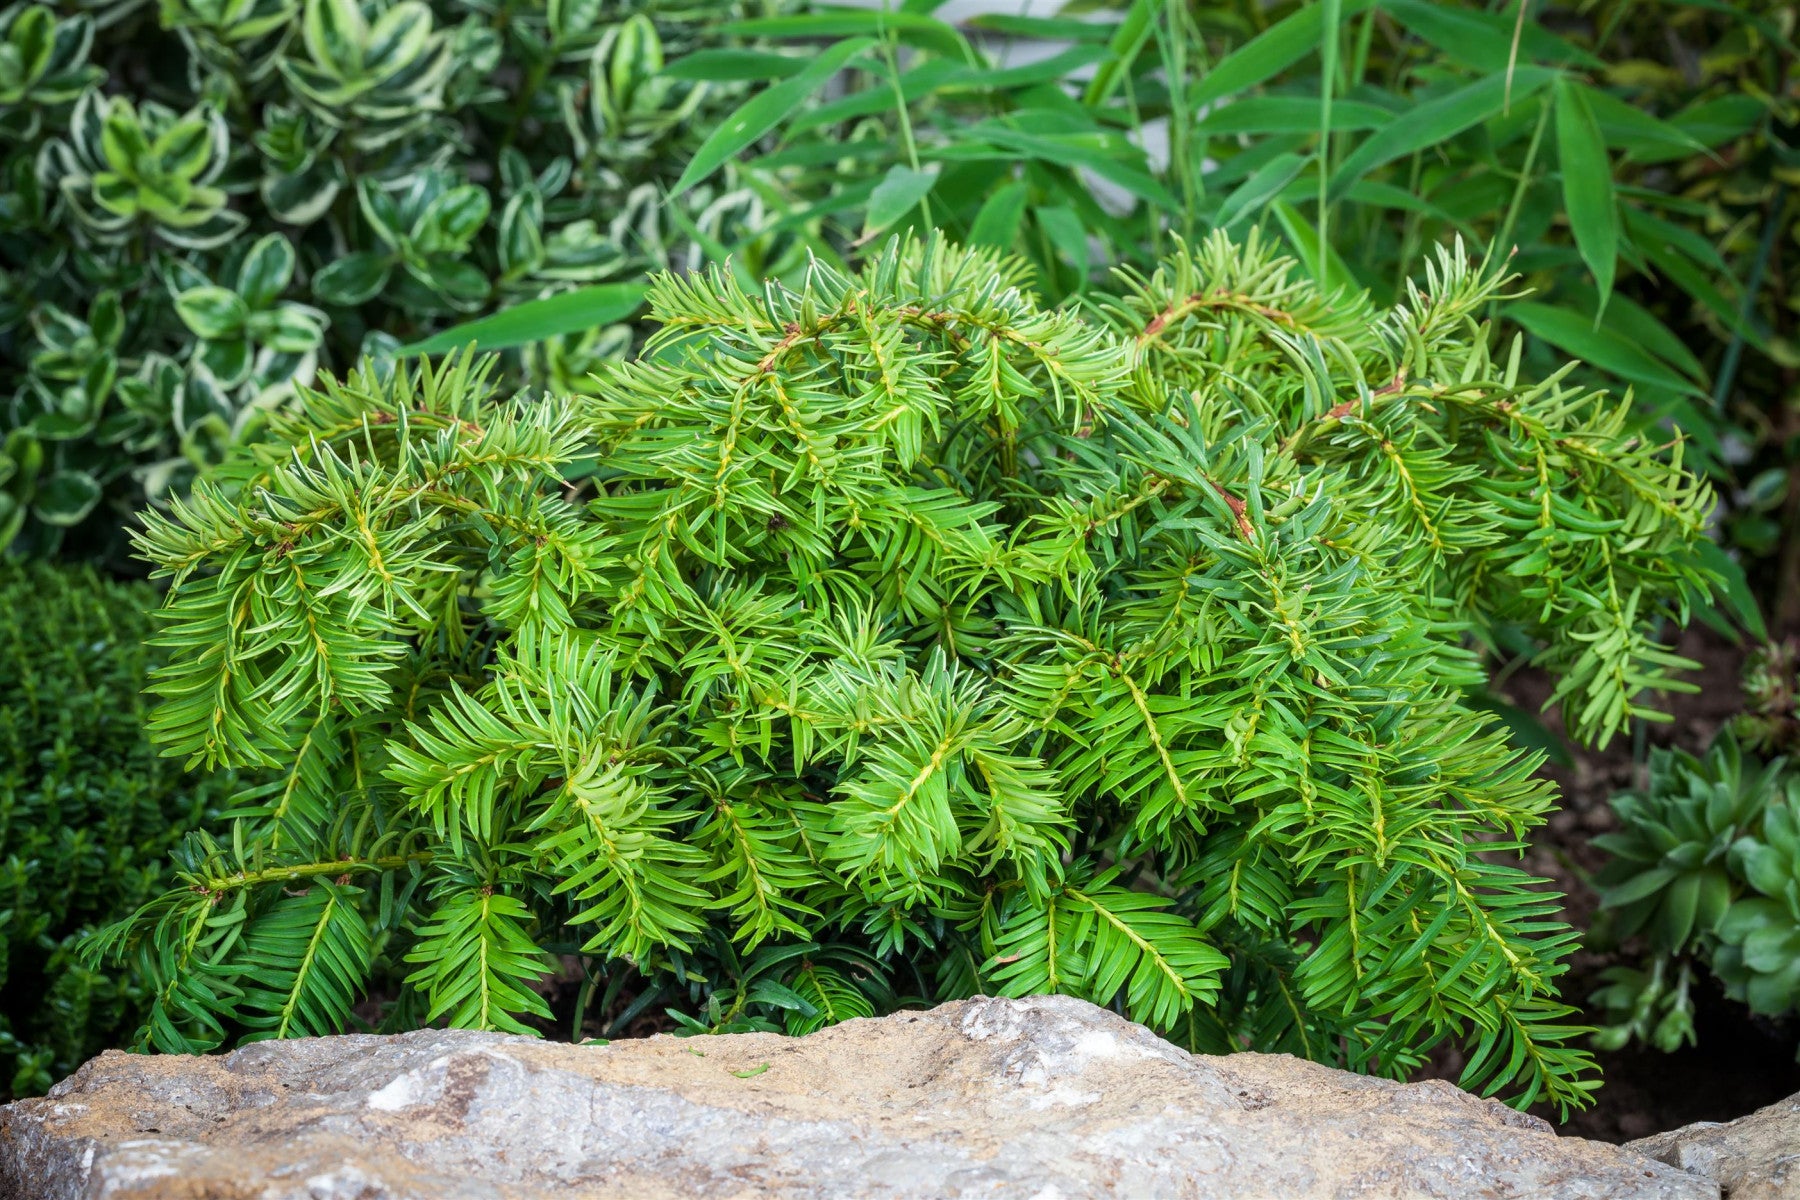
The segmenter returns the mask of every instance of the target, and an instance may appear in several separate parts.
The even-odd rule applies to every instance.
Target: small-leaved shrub
[[[1635,436],[1619,399],[1517,373],[1517,344],[1495,359],[1480,317],[1503,284],[1447,251],[1398,308],[1324,297],[1263,246],[1214,237],[1091,310],[1044,308],[1020,285],[1024,263],[938,243],[889,248],[853,277],[818,265],[799,286],[743,291],[730,273],[660,278],[650,296],[658,332],[641,358],[602,370],[591,398],[499,398],[468,358],[426,372],[328,380],[143,533],[139,547],[170,584],[152,730],[171,755],[276,772],[239,798],[233,837],[188,844],[177,887],[92,946],[140,954],[159,982],[146,1040],[169,1050],[337,1029],[376,981],[402,1019],[519,1030],[549,1014],[536,988],[554,949],[582,954],[594,984],[627,977],[700,1028],[806,1028],[897,1001],[1058,991],[1110,1004],[1197,1049],[1257,1047],[1400,1074],[1445,1040],[1467,1049],[1469,1086],[1578,1105],[1594,1084],[1555,988],[1574,938],[1535,879],[1494,859],[1544,819],[1553,790],[1464,693],[1483,681],[1474,643],[1502,631],[1539,641],[1570,730],[1604,743],[1682,666],[1651,639],[1712,584],[1693,555],[1711,499],[1672,446]]]
[[[87,5],[16,4],[0,13],[0,545],[47,552],[112,496],[87,529],[104,543],[144,497],[181,489],[322,366],[348,368],[365,352],[383,357],[471,314],[640,274],[695,236],[726,236],[761,200],[723,185],[702,190],[671,214],[660,191],[737,85],[696,84],[662,77],[663,56],[710,44],[735,0],[700,0],[692,9],[570,0],[492,4],[474,0],[168,0]],[[634,309],[637,291],[621,285],[523,353],[526,377],[563,385],[630,341],[617,319]]]
[[[124,1041],[144,1016],[144,989],[135,973],[93,969],[80,963],[74,951],[82,932],[127,915],[168,885],[170,850],[215,806],[229,780],[191,776],[155,752],[144,735],[142,690],[156,653],[144,647],[156,594],[148,585],[103,582],[90,571],[0,564],[0,1057],[0,1089],[18,1095],[39,1093],[95,1052]]]

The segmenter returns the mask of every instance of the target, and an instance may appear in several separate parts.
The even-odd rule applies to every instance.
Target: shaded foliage
[[[145,675],[161,655],[144,647],[156,594],[149,586],[104,583],[88,571],[0,565],[0,997],[0,1085],[13,1095],[37,1094],[97,1051],[125,1040],[144,1014],[144,981],[131,971],[96,970],[79,962],[74,946],[92,926],[120,919],[169,885],[169,852],[186,832],[201,825],[231,780],[190,775],[152,749],[141,728]]]

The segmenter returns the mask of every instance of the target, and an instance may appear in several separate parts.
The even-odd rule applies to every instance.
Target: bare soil
[[[1598,1056],[1604,1082],[1592,1107],[1559,1123],[1553,1109],[1538,1112],[1568,1134],[1615,1142],[1643,1137],[1697,1121],[1727,1121],[1800,1091],[1800,1022],[1757,1019],[1743,1005],[1727,999],[1709,973],[1699,971],[1695,991],[1697,1045],[1669,1054],[1638,1045]],[[1525,868],[1548,878],[1565,896],[1565,918],[1578,929],[1590,930],[1598,899],[1588,880],[1606,859],[1590,840],[1616,826],[1607,798],[1642,782],[1632,740],[1628,736],[1599,751],[1571,749],[1572,766],[1545,765],[1544,772],[1561,786],[1564,806],[1539,833],[1526,857]],[[1646,745],[1677,745],[1698,753],[1741,706],[1742,648],[1702,627],[1686,631],[1678,650],[1702,666],[1691,678],[1701,687],[1696,694],[1666,696],[1664,706],[1675,718],[1667,725],[1647,725]],[[1576,951],[1561,991],[1570,1003],[1581,1003],[1601,985],[1600,973],[1610,966],[1633,960],[1631,945],[1618,952]],[[1549,679],[1523,672],[1506,685],[1507,699],[1534,713],[1551,692]],[[1546,713],[1544,723],[1560,731],[1555,713]]]

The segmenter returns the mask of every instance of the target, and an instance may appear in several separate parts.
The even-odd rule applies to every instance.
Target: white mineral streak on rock
[[[395,1078],[392,1082],[369,1095],[367,1107],[381,1111],[396,1112],[418,1103],[423,1093],[417,1075],[410,1072]]]

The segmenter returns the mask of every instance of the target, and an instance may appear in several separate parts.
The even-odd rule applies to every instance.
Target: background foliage
[[[25,3],[0,12],[0,381],[0,547],[22,536],[17,553],[54,551],[70,528],[86,523],[81,553],[106,552],[138,501],[181,489],[324,365],[345,369],[368,352],[382,359],[467,315],[547,296],[522,377],[566,389],[630,340],[617,321],[638,306],[637,277],[701,233],[722,238],[760,210],[760,197],[719,180],[671,213],[660,193],[735,85],[680,82],[658,74],[664,56],[710,43],[736,0],[642,7],[583,0],[491,4],[477,0],[176,0],[155,4],[120,1],[61,10]]]
[[[171,850],[186,832],[200,825],[233,783],[227,775],[204,779],[155,754],[142,729],[146,672],[160,656],[144,645],[151,632],[152,588],[104,582],[88,570],[0,565],[0,953],[0,1087],[12,1095],[37,1094],[100,1049],[121,1044],[144,1016],[145,989],[135,972],[83,966],[74,948],[90,928],[128,915],[169,883]]]
[[[1614,1048],[1637,1036],[1668,1052],[1698,1039],[1693,1020],[1694,965],[1709,967],[1729,995],[1763,1017],[1784,1017],[1800,1008],[1800,781],[1783,756],[1764,762],[1745,751],[1739,731],[1756,743],[1754,724],[1745,722],[1721,735],[1702,758],[1676,749],[1652,752],[1647,789],[1613,798],[1621,829],[1595,840],[1614,857],[1598,878],[1611,921],[1598,932],[1604,942],[1639,936],[1648,950],[1642,965],[1610,968],[1607,987],[1597,996],[1611,1020],[1599,1043]]]

